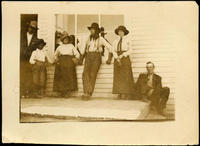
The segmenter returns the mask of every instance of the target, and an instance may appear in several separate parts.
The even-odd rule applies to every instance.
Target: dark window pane
[[[107,35],[105,37],[111,44],[117,37],[117,36],[114,32],[115,29],[120,25],[124,25],[124,16],[122,15],[102,15],[100,16],[101,20],[100,18],[101,22],[101,26],[104,27],[105,31],[106,33],[107,31]]]

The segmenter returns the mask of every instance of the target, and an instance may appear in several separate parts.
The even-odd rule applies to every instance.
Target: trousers
[[[87,94],[92,95],[94,90],[96,80],[98,71],[99,71],[100,66],[102,62],[101,57],[101,53],[99,52],[88,52],[85,58],[84,70],[83,71],[82,77],[83,81],[83,85],[84,93]]]
[[[151,100],[153,105],[158,109],[162,109],[166,108],[166,104],[168,100],[170,92],[170,89],[167,87],[163,87],[162,89],[161,87],[160,94],[161,95],[153,95],[150,97],[150,101]]]
[[[45,88],[46,78],[46,68],[44,63],[42,62],[36,62],[32,67],[32,73],[33,77],[34,89],[36,90],[40,89],[44,89]]]

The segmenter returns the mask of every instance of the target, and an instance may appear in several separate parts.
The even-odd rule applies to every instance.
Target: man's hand
[[[147,94],[149,97],[153,94],[154,89],[150,89]]]
[[[112,61],[108,60],[107,59],[106,64],[110,64],[109,65],[112,63],[110,62]]]
[[[123,58],[123,57],[122,53],[120,56],[119,54],[119,59]]]

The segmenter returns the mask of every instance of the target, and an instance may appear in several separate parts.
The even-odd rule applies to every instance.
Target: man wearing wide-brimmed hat
[[[96,23],[91,23],[93,24],[89,27],[88,28],[90,31],[90,35],[86,43],[85,49],[84,51],[86,54],[84,67],[83,76],[83,81],[84,95],[82,96],[83,100],[88,100],[92,95],[94,90],[97,74],[99,70],[102,60],[102,54],[103,48],[101,47],[105,46],[108,49],[110,53],[113,53],[114,57],[119,61],[117,53],[115,53],[112,47],[104,38],[99,35],[100,31],[99,25]]]
[[[129,34],[129,30],[126,29],[126,27],[121,25],[115,29],[115,34],[119,36],[113,43],[113,46],[114,50],[118,55],[121,61],[120,63],[115,59],[114,63],[114,67],[113,86],[113,94],[118,94],[118,99],[124,99],[133,98],[131,97],[134,93],[134,81],[131,64],[130,56],[132,52],[132,49],[130,45],[130,41],[128,37],[126,36]],[[113,57],[109,55],[109,60],[108,58],[107,64],[110,64],[112,58]]]
[[[33,20],[32,20],[27,23],[27,30],[26,32],[21,34],[20,52],[20,93],[21,97],[26,97],[30,96],[32,89],[32,81],[31,66],[29,63],[29,59],[31,55],[31,54],[37,47],[36,42],[37,38],[37,34],[36,34],[38,29],[37,26],[37,21]]]

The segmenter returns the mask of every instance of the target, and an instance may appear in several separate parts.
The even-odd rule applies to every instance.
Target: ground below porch
[[[144,102],[137,100],[119,100],[108,98],[94,97],[88,101],[84,101],[79,97],[62,98],[60,97],[40,97],[42,98],[37,98],[21,99],[21,107],[20,122],[47,122],[70,121],[126,121],[130,121],[153,120],[169,120],[168,118],[157,114],[152,112],[149,107],[149,103]]]

